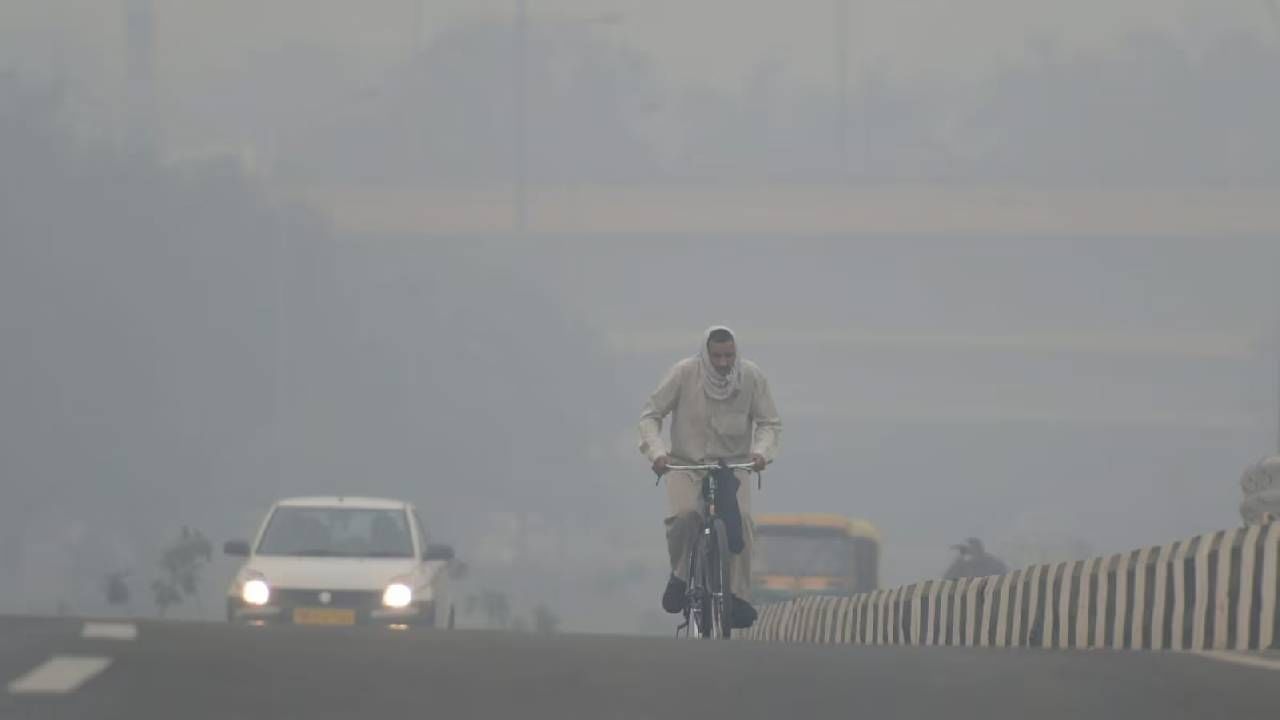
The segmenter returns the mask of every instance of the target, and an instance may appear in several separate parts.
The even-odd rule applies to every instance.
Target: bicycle
[[[717,638],[730,638],[733,614],[733,596],[731,592],[731,554],[728,548],[728,537],[724,522],[716,513],[718,482],[715,470],[755,470],[752,463],[727,464],[722,460],[716,463],[689,465],[667,465],[667,471],[707,471],[703,478],[709,488],[705,496],[700,493],[699,515],[703,520],[690,551],[689,572],[683,621],[677,628],[676,637],[684,630],[686,637]],[[756,470],[758,482],[761,474]]]

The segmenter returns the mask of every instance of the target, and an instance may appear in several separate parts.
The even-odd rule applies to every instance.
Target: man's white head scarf
[[[701,348],[698,356],[702,372],[702,382],[705,394],[710,398],[716,400],[726,400],[740,389],[742,382],[742,376],[740,370],[740,364],[736,355],[730,371],[727,375],[723,375],[715,369],[711,362],[708,347],[712,333],[721,330],[728,332],[734,339],[736,345],[736,334],[729,328],[722,326],[713,326],[705,332]]]

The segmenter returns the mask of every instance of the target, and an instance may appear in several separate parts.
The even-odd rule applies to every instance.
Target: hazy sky
[[[1108,45],[1137,30],[1156,29],[1174,34],[1192,51],[1225,30],[1252,30],[1280,41],[1262,0],[1081,0],[1069,3],[1044,0],[850,0],[851,64],[867,62],[895,75],[939,74],[957,80],[1050,43],[1066,53]],[[532,17],[591,21],[615,13],[622,19],[599,29],[653,54],[665,78],[678,83],[703,82],[734,86],[759,62],[775,62],[800,77],[823,83],[833,79],[836,0],[800,0],[786,4],[770,0],[529,0]],[[156,0],[162,72],[169,79],[204,68],[233,65],[242,54],[299,44],[337,48],[355,59],[379,65],[403,56],[415,42],[414,26],[421,6],[425,36],[456,20],[514,16],[515,0],[371,0],[356,5],[344,0],[221,0]],[[60,58],[90,73],[115,74],[121,40],[120,0],[8,0],[0,5],[0,64],[42,65]]]

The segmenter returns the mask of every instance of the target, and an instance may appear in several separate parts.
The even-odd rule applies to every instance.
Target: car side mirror
[[[225,542],[223,549],[224,553],[229,556],[233,556],[246,557],[250,555],[250,547],[248,541],[238,540],[234,540]]]
[[[450,561],[454,559],[455,555],[454,549],[450,545],[436,544],[428,544],[423,553],[423,559],[428,561],[433,560]]]

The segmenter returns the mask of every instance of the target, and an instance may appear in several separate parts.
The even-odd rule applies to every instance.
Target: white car
[[[411,504],[396,500],[350,497],[312,497],[281,500],[269,510],[252,544],[234,540],[223,545],[225,554],[247,558],[227,590],[227,619],[233,622],[260,624],[425,626],[452,628],[455,614],[447,588],[454,552],[450,546],[429,544],[419,517]]]

